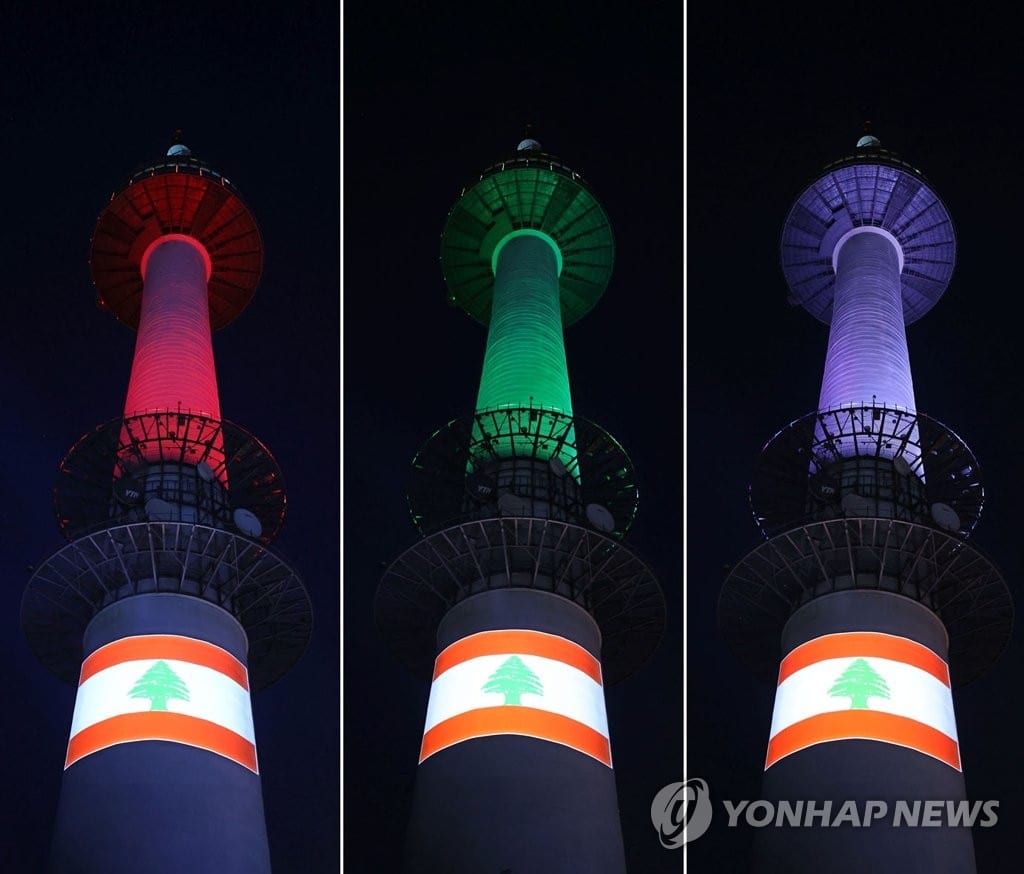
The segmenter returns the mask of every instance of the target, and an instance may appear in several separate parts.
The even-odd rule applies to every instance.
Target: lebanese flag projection
[[[814,744],[847,739],[868,739],[911,748],[961,770],[959,750],[947,663],[928,647],[907,638],[874,632],[851,632],[826,635],[801,644],[783,659],[780,669],[765,770],[787,756]]]
[[[436,659],[419,762],[439,751],[472,738],[509,734],[533,737],[567,746],[612,767],[600,664],[587,650],[564,637],[530,630],[485,631],[460,639],[443,650]]]
[[[151,740],[169,741],[201,748],[230,759],[258,774],[248,678],[245,665],[225,650],[206,641],[174,635],[148,635],[123,638],[97,649],[83,662],[64,769],[84,757],[115,744]]]

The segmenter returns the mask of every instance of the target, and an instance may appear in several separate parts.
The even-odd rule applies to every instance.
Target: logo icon
[[[667,849],[676,849],[699,838],[709,827],[712,816],[712,808],[707,782],[699,778],[692,778],[683,782],[677,782],[666,785],[655,795],[651,807],[652,823],[658,833],[661,844]]]

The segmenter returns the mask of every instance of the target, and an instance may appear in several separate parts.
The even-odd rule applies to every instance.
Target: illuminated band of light
[[[847,237],[836,255],[835,294],[825,367],[819,399],[819,410],[869,403],[901,407],[912,411],[916,409],[904,323],[898,249],[889,234],[864,231]]]
[[[476,411],[508,407],[538,407],[552,410],[569,416],[573,412],[564,344],[559,283],[560,254],[556,243],[549,237],[533,230],[514,231],[501,240],[496,248],[494,285],[488,336],[476,405]],[[495,449],[498,455],[512,455],[511,437],[497,437]]]
[[[910,748],[941,761],[959,771],[961,764],[947,662],[932,650],[914,640],[875,632],[849,632],[822,636],[801,645],[788,654],[781,663],[766,762],[766,770],[784,758],[816,744],[861,738]]]
[[[98,649],[83,661],[67,753],[65,768],[93,753],[119,744],[155,740],[168,741],[200,748],[230,759],[258,774],[258,768],[247,671],[244,664],[222,648],[201,640],[175,635],[148,635],[123,638]]]
[[[145,252],[142,261],[144,284],[138,333],[124,411],[126,417],[152,412],[182,410],[220,421],[220,408],[211,335],[208,294],[208,279],[211,268],[210,256],[199,242],[186,235],[172,234],[158,238]],[[182,439],[184,461],[192,463],[205,460],[224,477],[222,439],[218,440],[211,457],[203,458],[204,445]],[[161,448],[155,444],[146,449],[148,460],[160,461]]]
[[[600,664],[594,656],[578,644],[560,636],[529,630],[505,630],[478,633],[456,641],[437,656],[419,761],[423,761],[439,751],[471,739],[497,735],[520,735],[568,746],[612,768],[612,762]]]

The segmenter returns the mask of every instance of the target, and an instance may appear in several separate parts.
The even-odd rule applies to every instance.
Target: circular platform
[[[450,422],[430,437],[414,458],[407,498],[414,523],[423,534],[465,520],[467,487],[476,474],[489,475],[505,458],[556,459],[548,478],[550,495],[539,496],[543,500],[555,500],[556,493],[565,497],[566,506],[560,508],[572,522],[585,519],[585,504],[594,503],[607,509],[615,523],[608,535],[618,540],[624,538],[637,515],[638,497],[635,472],[627,453],[613,437],[597,425],[583,418],[536,408],[503,408],[483,411]],[[497,515],[501,488],[477,502],[480,514]],[[559,482],[569,476],[580,488],[558,489]],[[498,445],[512,451],[512,456],[498,454]]]
[[[560,281],[562,327],[575,323],[597,303],[608,283],[614,265],[614,240],[610,224],[603,208],[581,176],[550,155],[534,150],[524,150],[513,158],[487,168],[476,182],[465,188],[447,218],[441,240],[441,266],[449,291],[449,301],[486,326],[490,320],[494,277],[491,257],[496,245],[511,231],[529,229],[543,232],[557,242],[563,263]]]
[[[947,209],[923,175],[892,152],[870,142],[849,155],[827,166],[822,174],[802,192],[786,217],[781,239],[781,265],[790,290],[790,302],[804,307],[812,316],[827,324],[831,323],[834,288],[833,249],[843,235],[856,227],[869,226],[885,229],[902,245],[904,261],[901,281],[904,321],[909,325],[931,309],[947,288],[956,260],[955,231]]]
[[[846,518],[804,524],[777,535],[752,550],[728,572],[719,600],[718,619],[723,638],[739,660],[761,678],[772,681],[778,674],[782,630],[795,609],[817,597],[837,591],[856,589],[884,591],[906,596],[934,610],[948,630],[951,677],[954,685],[964,685],[984,673],[999,657],[1008,643],[1013,624],[1013,601],[1003,576],[987,557],[960,538],[931,527],[892,519]]]
[[[936,503],[951,507],[958,515],[957,536],[967,539],[977,525],[985,499],[980,466],[965,442],[949,428],[927,415],[893,407],[864,405],[812,412],[790,423],[771,438],[759,454],[748,494],[755,522],[767,538],[814,517],[821,518],[831,506],[833,515],[841,515],[840,502],[844,494],[857,490],[855,482],[846,486],[836,478],[836,468],[845,458],[878,459],[880,463],[873,477],[875,492],[883,488],[905,495],[909,521],[924,521]],[[906,463],[895,465],[887,459],[901,458]]]
[[[140,270],[141,259],[150,243],[165,234],[186,234],[201,242],[212,260],[212,272],[208,284],[211,330],[219,330],[236,318],[251,300],[263,270],[263,246],[259,228],[247,205],[227,178],[189,153],[178,153],[134,174],[125,187],[115,192],[97,220],[91,243],[90,268],[101,305],[112,311],[119,320],[135,330],[139,326],[143,281]]]
[[[436,632],[442,618],[452,606],[468,596],[493,589],[524,587],[552,592],[570,600],[590,612],[602,632],[602,671],[607,685],[628,677],[650,657],[662,637],[666,621],[665,599],[654,576],[644,563],[619,543],[592,530],[559,521],[528,518],[495,518],[472,521],[439,531],[417,542],[389,566],[378,587],[375,602],[376,623],[396,658],[420,677],[430,678],[437,653]]]
[[[197,597],[218,605],[236,617],[247,633],[249,674],[254,691],[267,687],[287,672],[305,651],[312,632],[313,618],[309,596],[295,571],[261,544],[220,529],[180,523],[154,522],[110,527],[79,538],[52,555],[35,570],[22,599],[21,622],[29,647],[43,665],[65,682],[76,683],[81,669],[83,632],[93,617],[108,604],[137,594],[167,592]]]
[[[116,501],[115,488],[121,479],[156,463],[194,466],[199,459],[206,463],[213,478],[227,482],[230,507],[247,509],[257,517],[262,531],[255,539],[267,546],[277,538],[286,514],[286,494],[281,470],[268,449],[252,434],[236,424],[182,411],[145,414],[113,419],[80,438],[61,462],[54,488],[54,509],[62,532],[70,540],[89,530],[133,521],[128,507]],[[176,496],[168,494],[159,496],[173,501]],[[230,525],[230,515],[224,515],[225,526]]]

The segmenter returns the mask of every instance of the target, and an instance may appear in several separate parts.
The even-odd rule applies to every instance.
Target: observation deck
[[[515,156],[485,169],[476,181],[464,189],[446,219],[441,245],[441,266],[449,291],[449,301],[483,324],[489,324],[493,294],[495,248],[510,232],[529,229],[543,233],[556,243],[561,257],[560,302],[563,328],[575,323],[594,307],[606,289],[613,268],[615,249],[611,227],[603,207],[582,177],[555,157],[543,152],[535,140],[524,140]]]
[[[242,312],[253,296],[263,270],[263,242],[254,216],[234,185],[225,176],[197,158],[184,146],[174,145],[163,160],[135,172],[124,187],[112,193],[111,200],[99,216],[92,237],[89,263],[100,304],[133,330],[139,327],[143,287],[142,258],[150,244],[163,235],[180,234],[192,237],[202,245],[210,257],[212,269],[208,281],[210,324],[213,331],[223,328]]]
[[[950,214],[925,176],[890,150],[882,148],[874,137],[862,137],[855,152],[826,165],[822,173],[798,196],[785,221],[781,237],[781,266],[790,290],[790,304],[802,306],[819,321],[830,325],[835,287],[834,250],[845,234],[864,225],[888,231],[902,249],[901,291],[905,324],[911,324],[927,313],[945,292],[953,272],[956,258],[956,236]]]

